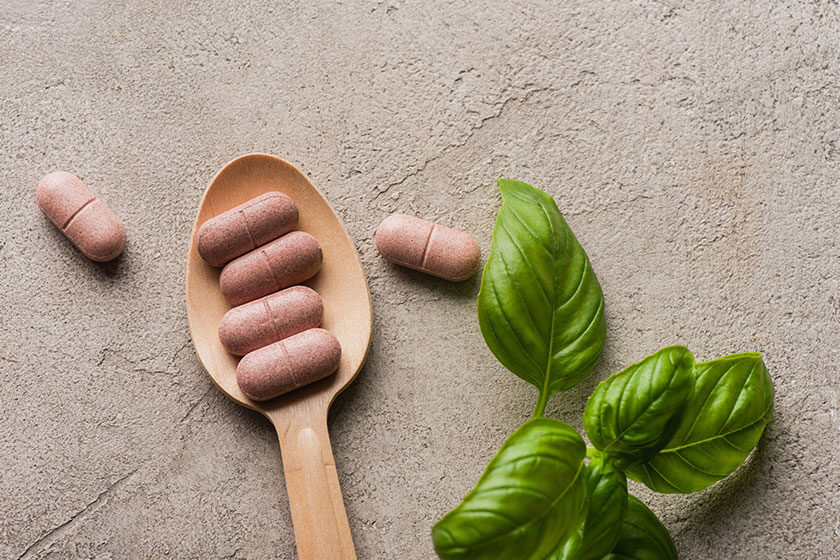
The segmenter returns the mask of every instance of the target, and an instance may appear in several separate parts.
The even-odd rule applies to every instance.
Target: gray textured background
[[[600,379],[668,343],[686,343],[701,360],[736,351],[763,351],[777,388],[776,412],[759,449],[736,476],[692,496],[653,496],[634,485],[671,530],[684,559],[836,558],[840,543],[840,380],[840,254],[837,215],[840,202],[840,9],[833,0],[802,3],[608,2],[303,2],[293,3],[223,1],[47,2],[4,1],[0,16],[0,417],[0,558],[293,558],[294,544],[276,437],[268,422],[224,398],[200,368],[191,347],[185,316],[184,273],[187,241],[201,193],[217,170],[236,155],[263,150],[299,164],[328,197],[358,245],[374,297],[375,331],[368,365],[331,412],[332,440],[359,558],[432,559],[429,527],[467,492],[500,443],[532,410],[536,391],[501,368],[481,340],[474,310],[479,278],[456,286],[385,264],[371,240],[378,221],[393,210],[413,213],[470,231],[486,253],[498,201],[494,177],[522,178],[552,193],[590,256],[607,298],[608,342],[599,367],[581,386],[551,400],[547,412],[578,426],[585,399]],[[33,190],[40,176],[57,168],[76,172],[126,221],[130,241],[121,262],[102,266],[87,262],[36,209]]]

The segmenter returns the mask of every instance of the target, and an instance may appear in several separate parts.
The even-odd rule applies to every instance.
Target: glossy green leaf
[[[727,356],[708,362],[696,364],[694,385],[673,437],[658,454],[645,462],[627,469],[627,475],[656,491],[668,493],[688,493],[703,489],[732,473],[742,464],[757,443],[771,415],[774,393],[773,384],[759,353],[745,353]]]
[[[433,528],[432,533],[435,550],[442,559],[477,560],[503,559],[542,560],[574,531],[583,515],[586,493],[582,475],[585,446],[581,437],[568,424],[549,418],[538,418],[525,423],[509,437],[489,464],[475,487],[456,508],[441,519]]]
[[[604,556],[602,560],[677,560],[678,556],[675,546],[668,531],[655,514],[642,502],[631,494],[628,498],[628,508],[622,525],[617,543],[611,554]]]
[[[575,533],[551,556],[549,560],[599,560],[613,549],[618,539],[620,529],[627,507],[627,487],[625,475],[616,468],[612,460],[607,456],[602,456],[592,460],[585,470],[585,478],[587,490],[587,502],[585,518]]]
[[[491,252],[485,267],[478,299],[478,314],[481,331],[490,349],[505,367],[539,389],[542,402],[555,392],[567,389],[579,383],[592,369],[601,352],[605,338],[604,303],[602,291],[586,255],[551,197],[538,189],[518,181],[500,179],[498,183],[503,200],[494,228]]]
[[[694,358],[687,348],[680,346],[667,347],[613,375],[599,385],[588,400],[584,414],[584,424],[587,435],[596,448],[615,457],[622,466],[651,457],[670,440],[677,423],[671,420],[681,412],[692,385],[692,369],[694,365]]]

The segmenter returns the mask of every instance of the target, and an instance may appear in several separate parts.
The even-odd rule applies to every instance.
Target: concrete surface
[[[692,496],[655,496],[634,486],[671,529],[683,559],[837,558],[840,547],[840,354],[840,252],[837,216],[840,199],[840,7],[827,0],[781,6],[766,2],[410,2],[397,0],[293,3],[221,1],[45,2],[5,0],[0,16],[0,368],[0,558],[294,558],[294,544],[276,437],[269,423],[223,398],[196,362],[187,330],[183,279],[187,241],[201,193],[217,170],[236,155],[259,150],[277,154],[301,166],[329,198],[359,246],[374,298],[375,332],[368,365],[331,412],[332,441],[360,559],[432,559],[429,526],[463,497],[503,439],[531,413],[536,392],[499,366],[483,343],[474,311],[479,279],[457,286],[389,266],[376,254],[372,236],[379,219],[396,210],[415,213],[472,232],[486,252],[499,199],[493,181],[498,175],[526,180],[553,194],[593,261],[607,298],[608,340],[603,359],[588,381],[551,401],[547,412],[580,427],[584,401],[600,379],[668,343],[686,343],[701,360],[736,351],[762,350],[777,385],[777,408],[765,438],[745,469],[707,491]],[[103,266],[87,262],[39,213],[33,195],[38,178],[56,168],[77,172],[126,221],[130,243],[122,261]]]

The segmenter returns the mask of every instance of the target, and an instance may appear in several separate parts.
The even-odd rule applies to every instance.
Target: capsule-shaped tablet
[[[41,210],[66,236],[83,254],[93,261],[102,262],[113,260],[122,253],[126,240],[125,229],[121,220],[76,176],[68,172],[58,171],[46,175],[39,183],[36,190],[36,200]]]
[[[322,250],[315,238],[306,232],[293,231],[230,262],[222,270],[219,281],[222,293],[232,305],[237,306],[309,279],[317,273],[322,263]]]
[[[270,399],[326,377],[335,372],[339,365],[341,354],[341,347],[336,337],[328,331],[320,328],[312,328],[249,353],[241,359],[236,371],[236,380],[243,393],[253,400],[262,401]]]
[[[385,258],[394,263],[452,281],[463,281],[475,274],[479,267],[481,254],[480,248],[470,235],[460,231],[405,214],[393,214],[382,221],[377,230],[375,240],[378,249]]]
[[[231,309],[223,316],[218,329],[219,338],[223,345],[232,355],[243,356],[248,353],[298,333],[319,326],[323,315],[323,303],[319,295],[313,290],[304,286],[294,286]]]
[[[290,197],[280,192],[268,192],[220,214],[204,222],[197,232],[195,239],[196,249],[203,260],[212,266],[221,267],[232,260],[295,229],[299,216],[297,207]]]

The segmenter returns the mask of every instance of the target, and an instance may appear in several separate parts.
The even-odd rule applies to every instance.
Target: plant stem
[[[547,404],[548,396],[548,391],[540,391],[539,399],[538,399],[532,418],[535,418],[544,416],[544,412]]]

